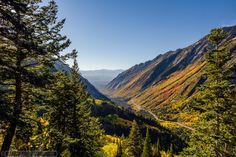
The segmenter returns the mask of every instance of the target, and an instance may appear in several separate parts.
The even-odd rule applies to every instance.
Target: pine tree
[[[154,145],[153,154],[152,156],[155,157],[161,157],[160,148],[160,143],[159,139],[158,139],[156,144]]]
[[[51,136],[55,138],[51,141],[56,145],[54,146],[53,146],[56,150],[58,154],[59,157],[61,155],[63,143],[63,139],[67,137],[66,135],[66,131],[68,130],[67,124],[68,120],[68,115],[70,115],[70,103],[68,102],[68,98],[72,99],[70,94],[74,94],[70,91],[72,85],[69,78],[65,73],[61,72],[56,72],[58,73],[54,73],[55,79],[54,78],[55,83],[51,85],[50,86],[48,92],[48,97],[47,102],[50,106],[50,111],[49,109],[50,115],[50,120],[49,118],[50,127],[54,129],[53,133]]]
[[[64,150],[66,150],[62,148],[68,148],[72,156],[94,156],[98,150],[100,146],[101,142],[101,137],[103,132],[97,119],[91,116],[91,111],[90,109],[91,101],[88,100],[90,97],[86,91],[85,87],[82,83],[80,77],[76,58],[77,56],[77,52],[73,50],[72,56],[73,54],[74,64],[72,68],[71,73],[59,72],[54,74],[57,79],[54,85],[50,89],[48,103],[51,104],[51,116],[50,123],[56,131],[55,131],[57,139],[55,139],[58,156]]]
[[[223,156],[231,156],[236,154],[236,144],[235,146],[236,139],[235,135],[236,123],[236,117],[234,109],[236,104],[236,99],[235,86],[232,82],[234,72],[234,68],[229,65],[228,62],[230,59],[230,54],[227,50],[222,44],[222,42],[227,35],[222,29],[213,29],[208,37],[208,39],[214,47],[208,51],[205,57],[207,64],[205,72],[207,79],[206,83],[200,88],[200,92],[197,98],[195,99],[193,108],[200,113],[199,121],[196,125],[196,131],[193,132],[189,143],[190,147],[185,150],[185,154],[189,155],[204,156],[214,156],[218,157]]]
[[[0,19],[1,17],[0,26],[1,24],[0,33],[0,39],[1,43],[0,48],[0,80],[1,88],[7,95],[7,101],[5,101],[10,108],[10,109],[7,113],[8,118],[7,121],[8,125],[2,146],[1,151],[9,151],[14,136],[19,123],[21,123],[22,129],[26,123],[22,123],[20,122],[28,118],[26,111],[30,107],[37,102],[35,101],[32,102],[28,100],[39,100],[37,97],[40,90],[48,81],[48,67],[53,64],[53,60],[61,58],[60,52],[64,49],[69,46],[70,42],[66,37],[61,35],[60,31],[64,24],[65,20],[57,22],[57,6],[53,0],[46,6],[42,6],[41,1],[37,0],[20,1],[18,0],[0,0]]]
[[[171,143],[169,153],[169,157],[174,157],[173,145]]]
[[[142,157],[151,157],[152,156],[151,141],[150,137],[149,136],[149,131],[147,127],[146,133],[146,137],[144,143],[143,152],[142,153]]]
[[[131,157],[140,157],[142,152],[142,138],[140,132],[139,127],[136,121],[134,119],[132,126],[127,143],[127,147],[128,155]]]

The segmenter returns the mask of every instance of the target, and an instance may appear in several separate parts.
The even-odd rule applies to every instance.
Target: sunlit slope
[[[178,49],[174,51],[170,51],[158,56],[152,60],[148,61],[144,63],[138,64],[125,71],[120,74],[108,84],[106,88],[107,90],[106,94],[114,98],[120,97],[128,99],[135,97],[148,88],[168,78],[176,72],[180,71],[195,63],[200,61],[203,57],[210,45],[205,36],[201,39],[195,43],[187,47],[182,49]],[[223,29],[229,33],[229,37],[224,41],[226,42],[232,40],[236,35],[236,25],[231,27],[226,27]]]
[[[142,92],[138,94],[129,101],[130,105],[133,105],[132,102],[133,101],[143,107],[153,111],[160,117],[164,119],[180,121],[191,124],[197,117],[196,113],[188,112],[185,108],[191,98],[197,94],[198,87],[206,81],[207,81],[205,77],[203,77],[204,69],[206,65],[206,62],[200,60],[192,64],[191,64],[184,69],[176,72],[171,75],[167,78],[153,85],[146,89]],[[232,58],[228,63],[228,67],[236,64],[236,38],[232,38],[234,39],[228,41],[221,46],[224,47],[231,52]]]
[[[153,109],[161,107],[165,107],[167,105],[180,99],[185,99],[193,94],[198,84],[202,83],[205,80],[201,79],[202,70],[203,66],[204,68],[205,62],[202,63],[190,65],[188,67],[181,71],[176,72],[166,79],[157,83],[157,84],[153,85],[142,92],[132,99],[136,102],[144,107],[153,108]]]
[[[182,122],[187,125],[191,125],[197,118],[197,113],[193,113],[186,110],[186,106],[191,98],[197,94],[198,87],[206,81],[207,81],[203,74],[206,64],[203,55],[207,52],[207,48],[211,47],[205,37],[197,42],[183,49],[179,49],[175,51],[170,51],[157,57],[151,61],[137,65],[128,70],[123,72],[108,85],[109,93],[111,97],[120,98],[125,98],[131,106],[134,106],[134,102],[139,105],[153,112],[158,115],[158,117],[163,119]],[[235,65],[236,61],[236,26],[223,28],[229,33],[229,37],[222,42],[221,48],[225,47],[229,52],[230,50],[232,59],[228,63],[229,66]]]

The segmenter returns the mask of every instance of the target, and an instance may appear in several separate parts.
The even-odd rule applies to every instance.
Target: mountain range
[[[101,69],[99,70],[82,70],[80,71],[81,75],[89,81],[93,86],[100,91],[104,91],[105,88],[107,84],[111,81],[119,74],[125,70],[119,69],[115,70]]]
[[[169,51],[156,57],[152,60],[136,65],[125,71],[120,74],[109,83],[107,84],[105,93],[114,99],[119,99],[126,100],[130,106],[134,106],[134,102],[139,105],[154,112],[161,117],[168,118],[181,121],[190,122],[194,119],[195,114],[186,112],[184,110],[187,101],[196,93],[199,86],[206,81],[202,76],[205,65],[204,56],[208,49],[213,47],[207,40],[207,35],[193,44],[184,48],[178,49],[174,51]],[[225,47],[231,52],[232,58],[229,64],[231,65],[236,63],[236,26],[229,27],[223,27],[224,31],[228,32],[228,36],[221,44],[221,46]]]

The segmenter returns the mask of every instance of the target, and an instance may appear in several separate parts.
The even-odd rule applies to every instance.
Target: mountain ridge
[[[205,35],[203,38],[192,44],[184,48],[173,51],[169,51],[163,54],[159,55],[155,58],[146,62],[138,64],[125,71],[120,74],[114,79],[106,86],[107,94],[111,93],[110,95],[115,97],[119,95],[124,96],[119,94],[119,91],[123,91],[130,91],[129,95],[133,96],[132,91],[131,93],[130,89],[135,88],[138,92],[142,91],[148,87],[166,78],[176,71],[181,70],[185,68],[190,64],[201,58],[206,52],[208,47],[210,46],[207,40]],[[236,36],[236,26],[222,28],[230,34],[225,41],[229,40]],[[134,87],[138,85],[141,87]],[[129,98],[129,96],[124,97]],[[136,76],[140,75],[140,77]],[[125,92],[126,96],[127,92]]]
[[[107,85],[107,95],[114,99],[119,98],[127,101],[130,106],[132,106],[132,101],[145,108],[152,110],[160,117],[164,119],[170,117],[174,120],[189,122],[196,118],[196,114],[183,111],[185,102],[187,102],[196,91],[197,87],[206,81],[202,76],[205,65],[203,55],[212,47],[207,40],[207,35],[201,39],[194,43],[184,48],[173,51],[169,51],[166,53],[158,56],[152,60],[134,66],[120,74]],[[236,64],[236,26],[222,28],[229,33],[228,37],[220,44],[226,47],[231,53],[233,55],[230,64]]]

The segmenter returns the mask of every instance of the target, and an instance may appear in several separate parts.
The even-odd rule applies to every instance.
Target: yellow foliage
[[[179,126],[173,122],[167,121],[163,121],[159,123],[164,127],[169,128],[177,128],[181,127]]]
[[[120,138],[114,136],[108,135],[105,136],[105,141],[108,143],[117,143],[115,142],[120,141]]]
[[[3,135],[4,135],[0,129],[0,147],[3,142]]]
[[[108,143],[107,145],[103,146],[102,150],[103,150],[105,156],[103,157],[115,157],[117,153],[117,144],[115,143]]]
[[[97,99],[95,101],[96,106],[97,105],[101,105],[103,102],[103,100]]]
[[[49,122],[46,120],[42,118],[39,118],[38,121],[41,125],[45,126],[45,127],[49,125]]]
[[[161,157],[169,157],[169,153],[164,151],[161,151]],[[180,155],[174,155],[174,157],[183,157]]]
[[[186,122],[191,122],[189,123],[193,122],[196,122],[198,119],[199,114],[195,112],[190,113],[184,112],[180,112],[179,115],[180,120]]]
[[[103,157],[115,157],[117,153],[117,144],[118,140],[120,143],[120,138],[113,136],[109,135],[105,135],[104,140],[105,138],[105,142],[106,144],[102,147],[102,151]]]

